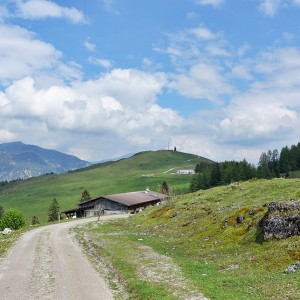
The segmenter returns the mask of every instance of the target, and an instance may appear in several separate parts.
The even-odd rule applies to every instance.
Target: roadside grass
[[[300,197],[300,179],[275,179],[273,180],[252,180],[185,195],[173,198],[164,205],[147,209],[140,213],[127,219],[111,221],[91,228],[88,232],[90,239],[99,242],[98,254],[105,256],[114,266],[120,277],[125,280],[130,294],[134,295],[133,299],[160,299],[150,296],[146,291],[150,284],[154,289],[170,292],[168,285],[162,279],[160,284],[141,281],[138,270],[145,262],[138,259],[141,249],[148,247],[163,257],[170,257],[175,264],[180,267],[181,275],[188,281],[195,291],[199,291],[210,299],[235,300],[233,299],[262,300],[295,300],[300,298],[300,270],[288,275],[284,272],[286,268],[300,259],[300,237],[297,236],[282,240],[263,241],[261,229],[259,223],[267,210],[266,204],[271,202],[291,199]],[[184,299],[175,294],[169,294],[176,299]],[[242,222],[238,222],[238,217],[242,216]],[[167,297],[158,296],[162,299]]]
[[[24,228],[17,230],[10,234],[4,235],[0,234],[0,259],[4,257],[6,254],[18,240],[22,234],[28,230],[28,227],[24,227]]]

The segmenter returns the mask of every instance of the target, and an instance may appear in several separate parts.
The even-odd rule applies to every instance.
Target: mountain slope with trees
[[[196,174],[192,178],[189,190],[193,192],[201,189],[205,189],[238,181],[244,181],[252,178],[269,179],[283,177],[288,178],[293,176],[293,172],[300,170],[300,143],[297,144],[290,147],[286,146],[279,153],[277,149],[265,151],[260,155],[257,167],[249,163],[245,160],[239,162],[235,161],[229,161],[214,163],[201,162],[195,166],[195,170]]]

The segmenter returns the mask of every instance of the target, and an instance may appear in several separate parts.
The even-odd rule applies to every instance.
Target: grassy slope
[[[46,175],[22,181],[13,182],[0,187],[0,203],[5,209],[16,208],[22,211],[30,223],[32,215],[37,215],[39,220],[43,222],[47,220],[47,212],[50,202],[54,197],[58,200],[61,210],[69,209],[77,206],[79,200],[82,192],[86,188],[93,198],[103,194],[107,194],[141,190],[147,188],[158,190],[164,179],[174,191],[176,189],[182,192],[186,192],[189,187],[190,177],[170,174],[178,169],[193,169],[197,163],[204,159],[195,155],[185,153],[170,151],[150,151],[137,154],[132,157],[118,161],[95,165],[79,171],[61,175]],[[173,171],[165,173],[164,172],[172,168],[176,168]]]
[[[176,197],[165,205],[148,209],[130,219],[102,225],[92,232],[101,239],[103,253],[109,253],[109,259],[113,261],[121,274],[127,269],[135,269],[132,261],[128,260],[117,245],[121,243],[124,250],[129,244],[131,249],[138,249],[141,243],[150,246],[160,253],[170,256],[181,266],[186,276],[210,299],[243,299],[247,300],[256,299],[300,299],[300,271],[293,274],[285,274],[284,270],[290,265],[300,259],[300,236],[292,237],[287,240],[263,242],[259,222],[268,209],[263,205],[273,201],[277,201],[300,197],[300,179],[275,179],[273,180],[256,180],[224,186]],[[237,215],[243,215],[244,220],[242,224],[237,224]],[[147,299],[135,289],[136,299]],[[144,286],[140,282],[142,291]],[[145,288],[150,283],[145,283]]]

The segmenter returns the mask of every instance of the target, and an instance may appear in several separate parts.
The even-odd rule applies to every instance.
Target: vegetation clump
[[[22,213],[15,209],[10,209],[5,212],[0,220],[0,230],[4,230],[5,228],[9,228],[13,230],[16,230],[21,228],[25,226],[25,219]]]

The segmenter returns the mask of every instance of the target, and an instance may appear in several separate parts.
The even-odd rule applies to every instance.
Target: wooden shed
[[[148,190],[141,191],[108,195],[102,196],[83,202],[79,204],[78,208],[69,210],[63,212],[69,217],[84,217],[98,215],[104,211],[118,211],[126,213],[134,213],[138,212],[142,210],[148,206],[156,205],[168,197],[167,195],[155,192]]]

